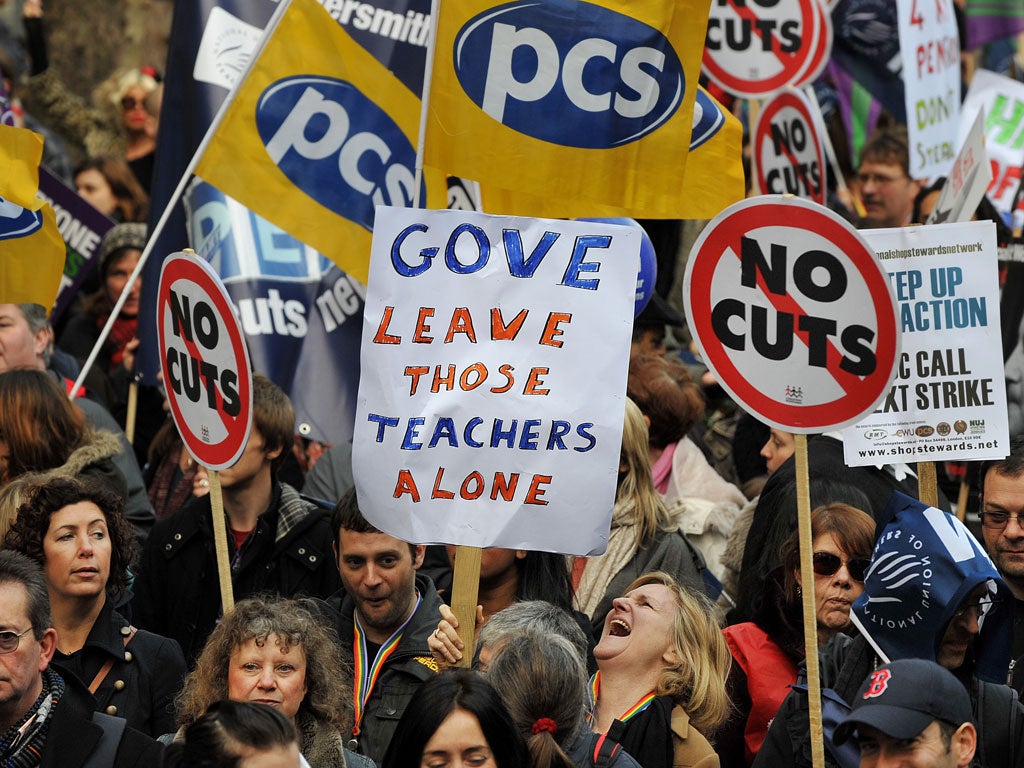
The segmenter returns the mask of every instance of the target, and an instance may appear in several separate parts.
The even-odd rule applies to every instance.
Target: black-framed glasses
[[[131,96],[125,96],[120,100],[120,104],[123,110],[127,111],[145,107],[144,106],[144,100],[138,99]]]
[[[20,642],[20,638],[32,630],[31,626],[20,633],[16,633],[12,631],[0,631],[0,654],[8,654],[14,652],[19,646]]]
[[[998,604],[1002,601],[989,595],[978,599],[975,603],[964,603],[953,613],[953,619],[960,619],[967,615],[969,612],[973,612],[976,617],[980,618],[986,614],[993,606]]]
[[[1024,528],[1024,512],[1012,514],[1002,510],[995,510],[991,511],[983,511],[979,513],[984,527],[992,529],[1001,529],[1005,527],[1011,518],[1015,519],[1018,526]]]
[[[820,576],[833,576],[844,564],[852,580],[863,582],[867,571],[870,566],[870,558],[855,558],[845,561],[837,555],[827,552],[814,552],[813,557],[813,567],[814,573]]]

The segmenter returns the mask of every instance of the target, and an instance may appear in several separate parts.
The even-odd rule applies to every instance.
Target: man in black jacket
[[[1011,439],[1009,456],[999,461],[992,460],[982,464],[980,474],[982,485],[982,534],[986,548],[996,567],[1013,594],[1013,633],[1008,682],[1020,695],[1024,693],[1024,583],[1024,489],[1024,436],[1017,435]]]
[[[414,692],[439,670],[427,644],[427,638],[437,627],[442,602],[429,578],[417,573],[423,561],[425,546],[410,544],[381,532],[367,521],[359,510],[356,492],[353,488],[338,503],[332,517],[332,530],[337,534],[334,544],[339,570],[346,589],[328,602],[337,614],[337,628],[343,654],[353,666],[358,653],[363,673],[354,680],[355,725],[349,748],[369,757],[380,765],[396,727]]]
[[[25,556],[12,551],[2,551],[0,555],[0,765],[37,765],[42,768],[77,768],[90,764],[123,768],[160,765],[162,747],[144,734],[126,727],[125,720],[93,712],[94,703],[88,692],[73,676],[64,677],[48,666],[57,644],[57,632],[52,626],[47,589],[40,567]]]
[[[267,378],[257,373],[253,378],[253,424],[247,445],[236,465],[220,472],[235,601],[260,592],[273,592],[287,597],[304,596],[326,598],[341,586],[331,553],[332,536],[328,512],[301,498],[292,487],[276,480],[274,474],[293,444],[294,412],[287,395]],[[134,621],[140,627],[178,641],[191,667],[221,614],[221,597],[217,589],[218,573],[209,495],[193,499],[154,527],[143,553],[133,601]]]

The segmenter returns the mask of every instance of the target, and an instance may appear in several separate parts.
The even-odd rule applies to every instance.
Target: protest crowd
[[[9,229],[0,230],[0,768],[157,766],[653,768],[1024,766],[1024,167],[1024,9],[1009,0],[804,0],[818,20],[794,34],[778,0],[680,2],[709,15],[706,49],[781,46],[780,61],[820,44],[820,66],[777,108],[706,56],[692,123],[718,115],[707,143],[690,142],[685,204],[608,202],[590,222],[628,227],[641,267],[634,298],[631,267],[615,301],[601,295],[616,274],[585,259],[608,243],[582,229],[569,187],[540,202],[452,176],[446,182],[450,210],[509,213],[541,219],[542,229],[462,224],[445,244],[436,218],[397,223],[378,256],[384,207],[421,183],[418,176],[375,187],[359,232],[277,229],[221,191],[209,147],[183,207],[173,190],[207,126],[185,126],[209,82],[201,80],[203,20],[230,16],[254,46],[276,1],[242,24],[237,1],[176,0],[168,58],[116,69],[92,94],[74,92],[48,48],[60,6],[20,0],[0,14],[0,129],[39,133],[38,191],[64,222],[59,270],[47,270],[34,244],[19,269]],[[767,193],[800,197],[874,249],[904,339],[880,388],[856,414],[810,429],[747,406],[768,390],[788,332],[830,366],[852,374],[885,354],[864,293],[844,332],[797,306],[828,307],[835,274],[823,227],[793,258],[794,316],[720,297],[719,282],[691,290],[715,294],[710,325],[690,302],[692,261],[719,237],[718,213]],[[159,261],[189,246],[217,268],[244,336],[250,371],[232,372],[208,339],[227,330],[163,284]],[[550,275],[560,303],[528,305],[496,292],[485,315],[467,295],[488,290],[472,271],[501,252],[507,282]],[[308,153],[279,179],[316,175],[336,120],[369,132],[356,113],[321,100],[291,143]],[[200,428],[185,401],[251,421],[231,459],[215,470],[195,455]],[[917,81],[899,61],[903,8],[926,6],[930,21],[956,30],[919,61]],[[923,135],[950,105],[904,95],[942,68],[955,70],[955,141],[925,149]],[[732,250],[768,296],[786,248],[744,235]],[[565,393],[550,361],[591,316],[608,321],[571,360],[579,388]],[[467,516],[502,518],[513,499],[529,521],[529,535],[504,522],[482,547]],[[310,26],[367,29],[348,5],[324,0]],[[0,228],[31,209],[12,192],[21,171],[0,178]],[[725,377],[750,346],[764,358],[744,393]],[[507,101],[540,95],[509,54]],[[604,109],[569,53],[561,80],[576,77],[591,114]],[[367,168],[341,151],[339,186],[357,188]],[[509,22],[507,46],[533,46],[539,72],[548,49]],[[957,458],[917,458],[907,444],[931,437]],[[408,10],[401,42],[427,34],[427,10]],[[377,296],[386,261],[414,288]],[[453,393],[473,403],[456,418],[424,397]],[[222,161],[243,188],[263,185],[241,158]],[[458,343],[521,348],[515,366]],[[810,379],[791,379],[780,415],[814,389]],[[927,248],[936,267],[897,267],[883,251],[916,257]],[[618,185],[646,187],[650,172],[612,168]],[[561,495],[554,469],[590,460]],[[12,170],[23,145],[2,133],[0,155]],[[569,498],[596,522],[559,524]],[[443,209],[428,178],[414,207]],[[574,237],[569,267],[541,264]],[[392,149],[370,132],[360,134],[385,165]],[[542,4],[622,9],[630,4],[545,0]],[[636,64],[631,88],[652,77],[652,59]],[[381,371],[403,349],[398,386]],[[259,123],[268,152],[285,129]],[[431,514],[460,509],[447,527],[431,528]],[[804,153],[797,129],[816,134],[817,152]],[[322,242],[353,252],[344,270]],[[475,238],[476,266],[453,244]],[[430,458],[461,441],[461,461]],[[555,161],[516,155],[509,163],[541,167]],[[327,195],[302,220],[336,209]],[[288,209],[289,188],[279,188],[271,207]],[[772,214],[764,228],[802,228]],[[566,109],[562,130],[586,135]],[[932,415],[896,427],[914,408]],[[409,516],[380,523],[389,505]]]

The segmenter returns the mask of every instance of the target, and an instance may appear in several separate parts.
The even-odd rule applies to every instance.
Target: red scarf
[[[137,326],[137,317],[125,317],[119,315],[112,326],[107,343],[112,350],[108,369],[108,373],[115,370],[122,364],[124,356],[124,349],[127,343],[135,337]],[[97,321],[97,325],[101,328],[106,324],[109,316],[105,316]]]

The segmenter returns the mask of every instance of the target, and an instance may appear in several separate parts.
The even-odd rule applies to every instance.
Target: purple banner
[[[58,227],[67,249],[66,261],[59,291],[51,317],[51,322],[56,323],[72,303],[84,279],[97,265],[97,257],[100,243],[105,233],[115,225],[114,221],[94,208],[61,180],[44,167],[40,167],[38,196],[50,203],[55,212]]]

